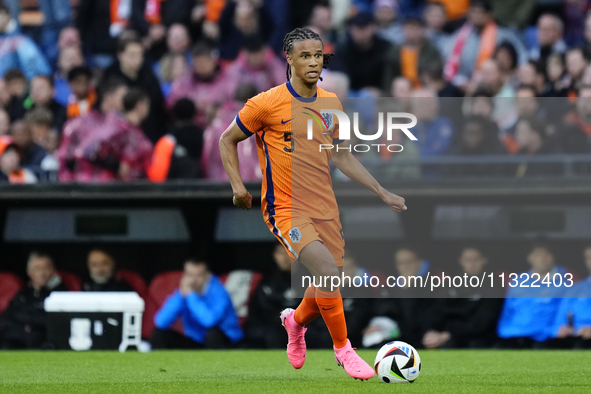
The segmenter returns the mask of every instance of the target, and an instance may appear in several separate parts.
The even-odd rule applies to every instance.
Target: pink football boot
[[[335,359],[338,365],[344,368],[345,371],[352,377],[356,379],[365,380],[372,378],[374,375],[374,369],[369,365],[359,356],[357,354],[352,347],[350,341],[348,340],[346,345],[342,349],[337,349],[333,346],[335,353]]]
[[[287,332],[288,336],[287,354],[289,362],[295,369],[299,369],[304,365],[306,356],[306,345],[304,336],[307,329],[299,325],[294,318],[294,309],[288,308],[282,311],[280,315],[281,322]]]

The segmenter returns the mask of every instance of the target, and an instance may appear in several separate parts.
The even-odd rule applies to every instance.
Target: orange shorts
[[[317,240],[321,242],[327,248],[334,258],[338,267],[342,267],[344,262],[344,249],[345,243],[341,223],[338,216],[333,219],[326,220],[322,219],[302,218],[296,218],[287,216],[281,217],[275,216],[266,221],[268,227],[285,248],[290,256],[294,261],[298,261],[301,250],[310,243]]]

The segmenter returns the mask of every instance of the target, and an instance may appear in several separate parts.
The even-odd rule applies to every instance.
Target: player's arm
[[[219,148],[223,164],[230,180],[233,192],[233,204],[247,211],[252,207],[252,195],[247,191],[240,174],[239,169],[239,161],[237,148],[237,144],[249,137],[240,129],[235,119],[221,136],[219,142]]]
[[[349,178],[363,185],[375,193],[388,205],[396,212],[401,212],[407,209],[405,203],[405,199],[390,192],[383,188],[377,181],[353,155],[348,149],[349,142],[345,141],[340,144],[341,149],[333,149],[332,156],[333,162],[340,171]]]

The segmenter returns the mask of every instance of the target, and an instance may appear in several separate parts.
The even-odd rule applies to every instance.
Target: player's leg
[[[374,369],[357,355],[347,337],[347,331],[342,300],[339,288],[333,290],[328,282],[328,286],[316,288],[316,301],[333,340],[336,360],[339,366],[343,367],[348,374],[356,379],[368,379],[374,376]],[[333,255],[325,245],[319,241],[313,241],[304,247],[300,254],[300,262],[307,267],[313,276],[317,277],[317,283],[322,283],[318,281],[319,277],[334,276],[339,276],[341,271]]]
[[[280,320],[286,331],[288,336],[287,354],[289,362],[295,369],[299,369],[304,365],[307,351],[305,340],[305,333],[307,330],[304,326],[320,315],[315,298],[315,291],[314,287],[309,287],[306,291],[304,298],[296,310],[289,308],[283,310],[280,314]],[[266,222],[270,230],[285,248],[287,252],[294,261],[298,261],[299,257],[300,248],[312,239],[317,239],[318,235],[315,231],[309,219],[305,220],[295,221],[288,217],[275,217]],[[297,314],[298,320],[295,319]]]

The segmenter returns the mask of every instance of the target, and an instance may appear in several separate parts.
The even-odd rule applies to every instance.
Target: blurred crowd
[[[272,253],[275,269],[265,275],[242,270],[219,276],[212,273],[208,262],[198,258],[189,258],[184,263],[184,270],[161,273],[154,278],[148,288],[139,274],[119,269],[112,254],[102,249],[93,249],[87,255],[88,272],[81,281],[75,274],[58,271],[51,256],[42,252],[32,252],[26,264],[28,282],[24,285],[12,274],[0,273],[0,349],[52,349],[52,343],[47,337],[47,315],[42,304],[52,291],[136,291],[145,301],[142,336],[151,343],[152,349],[243,348],[285,348],[287,336],[277,316],[282,309],[297,307],[300,300],[292,296],[292,273],[303,268],[293,263],[282,246],[277,244]],[[520,287],[510,287],[508,275],[503,292],[508,289],[504,298],[486,287],[453,287],[433,293],[429,299],[407,280],[404,287],[366,288],[365,298],[353,297],[347,285],[341,289],[349,339],[357,346],[375,348],[397,338],[421,348],[591,348],[591,276],[569,282],[569,270],[556,262],[553,250],[545,243],[534,243],[525,257],[530,270],[521,274]],[[400,247],[387,264],[397,276],[408,278],[437,274],[438,266],[428,261],[413,247]],[[467,245],[458,254],[455,274],[481,277],[485,271],[499,273],[483,248]],[[332,343],[329,333],[321,318],[308,324],[309,332],[306,338],[308,348],[325,348]],[[386,272],[369,272],[351,252],[347,251],[342,273],[350,277],[383,277]],[[582,249],[581,258],[591,275],[591,246]]]
[[[584,0],[304,0],[0,0],[0,180],[15,183],[54,182],[94,182],[206,178],[219,181],[226,180],[217,146],[219,137],[245,102],[254,95],[286,81],[286,64],[281,44],[285,34],[295,27],[308,26],[322,37],[325,50],[336,54],[319,85],[343,98],[395,97],[397,107],[417,114],[417,142],[395,135],[393,142],[404,146],[403,152],[380,151],[373,155],[359,153],[359,158],[380,163],[390,177],[561,175],[565,171],[560,161],[549,162],[509,160],[513,166],[463,165],[434,169],[416,162],[447,156],[501,155],[528,158],[536,155],[590,153],[591,143],[591,86],[591,4]],[[254,138],[240,144],[240,165],[244,180],[255,181],[261,179]],[[583,162],[573,171],[587,174],[591,166]],[[395,160],[415,161],[414,165],[394,166]]]

